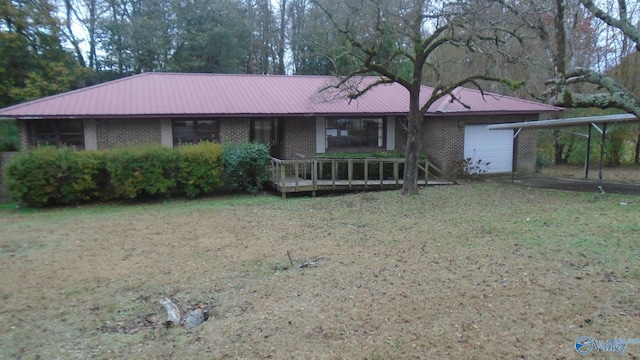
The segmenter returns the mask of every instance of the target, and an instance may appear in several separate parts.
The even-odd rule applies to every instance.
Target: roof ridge
[[[162,75],[187,76],[204,76],[227,77],[270,77],[293,78],[335,78],[339,76],[333,75],[320,75],[304,74],[300,75],[292,74],[260,74],[230,73],[218,73],[196,72],[160,72],[152,72],[144,73],[142,74]],[[363,77],[369,77],[368,75]]]

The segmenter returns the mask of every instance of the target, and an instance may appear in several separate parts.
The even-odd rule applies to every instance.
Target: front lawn
[[[0,208],[0,298],[0,358],[84,359],[89,358],[182,359],[275,358],[279,359],[506,358],[576,358],[575,340],[582,335],[597,339],[640,338],[640,197],[530,189],[506,184],[474,183],[423,189],[419,195],[406,198],[393,191],[282,200],[278,196],[225,197],[135,205],[100,205],[42,210]],[[185,310],[198,304],[210,310],[210,319],[194,329],[164,326],[166,313],[158,301],[167,296]],[[640,343],[627,346],[624,358],[640,357]],[[302,269],[297,266],[312,258],[318,261]]]

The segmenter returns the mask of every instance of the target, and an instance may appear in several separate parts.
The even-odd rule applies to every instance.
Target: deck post
[[[383,189],[384,173],[384,161],[382,158],[379,163],[379,172],[380,188]]]
[[[368,182],[368,161],[365,157],[364,162],[364,189],[367,190]]]
[[[332,185],[332,190],[335,190],[336,180],[336,173],[337,167],[335,159],[332,159],[331,162],[331,167]]]
[[[353,168],[353,159],[348,159],[348,186],[349,190],[352,190],[352,186]]]
[[[312,164],[313,168],[311,175],[312,177],[312,197],[314,197],[316,196],[318,173],[318,161],[314,159]]]
[[[399,183],[399,164],[397,158],[394,162],[393,167],[394,165],[393,171],[394,169],[394,176],[396,187]]]
[[[295,191],[298,192],[298,188],[299,184],[298,180],[299,178],[299,163],[297,159],[295,160],[294,161],[294,175],[295,187]]]
[[[428,181],[429,165],[429,161],[427,160],[425,160],[425,186],[428,185]]]
[[[282,187],[281,191],[282,199],[286,199],[286,168],[284,163],[282,163],[281,166],[281,187]]]

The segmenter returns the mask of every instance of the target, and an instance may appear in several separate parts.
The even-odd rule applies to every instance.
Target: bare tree
[[[546,93],[554,104],[569,107],[580,107],[617,108],[640,117],[640,98],[607,74],[596,69],[584,67],[572,67],[567,64],[567,55],[563,50],[566,43],[566,34],[563,30],[563,26],[557,23],[556,32],[559,54],[556,64],[557,70],[556,76],[547,82],[551,86]],[[633,25],[626,0],[617,0],[617,15],[613,14],[614,10],[607,12],[598,7],[590,0],[579,0],[593,15],[602,20],[609,26],[620,31],[623,36],[635,44],[636,49],[640,49],[640,27]],[[555,0],[557,5],[557,17],[563,17],[566,11],[564,0]],[[585,88],[594,91],[586,92],[579,87],[586,84],[595,85],[597,91],[592,87]],[[617,61],[630,54],[623,51]],[[609,0],[611,5],[613,0]]]
[[[464,84],[472,84],[482,90],[481,81],[497,81],[516,87],[517,82],[496,77],[491,69],[477,69],[473,73],[458,77],[453,74],[444,74],[438,66],[437,54],[448,49],[464,49],[462,56],[466,53],[505,58],[514,62],[518,56],[509,52],[522,46],[516,29],[512,29],[502,16],[502,9],[487,1],[463,1],[452,3],[433,2],[426,0],[355,0],[331,1],[317,0],[313,3],[322,9],[328,19],[350,46],[345,56],[349,58],[346,69],[336,69],[344,75],[337,87],[354,83],[349,80],[363,75],[376,74],[378,79],[361,87],[351,88],[347,96],[354,100],[376,86],[387,83],[398,83],[407,89],[409,94],[409,111],[407,119],[407,133],[406,154],[402,195],[417,194],[418,164],[422,144],[424,115],[435,102],[444,97],[460,102],[453,91]],[[433,91],[425,102],[422,92],[422,81],[424,73],[430,73],[436,81]]]

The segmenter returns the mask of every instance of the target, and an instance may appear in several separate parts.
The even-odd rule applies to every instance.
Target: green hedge
[[[106,152],[106,169],[110,176],[110,180],[116,198],[127,198],[131,199],[142,196],[167,194],[177,186],[176,171],[178,152],[172,149],[159,145],[146,146],[118,149]]]
[[[183,190],[186,195],[191,197],[212,192],[223,188],[224,184],[222,179],[223,167],[223,155],[224,149],[222,145],[208,142],[204,142],[197,145],[189,145],[178,148],[177,177],[179,188]]]
[[[253,143],[246,143],[230,144],[225,147],[224,158],[224,163],[228,186],[233,190],[244,191],[254,194],[260,190],[269,179],[268,172],[268,167],[270,160],[269,146],[264,144],[252,142]]]
[[[13,157],[7,167],[8,186],[12,195],[22,203],[30,206],[41,207],[49,205],[66,205],[101,198],[101,192],[106,186],[107,179],[104,169],[104,157],[99,152],[78,152],[68,149],[59,149],[51,147],[41,147]]]
[[[223,163],[226,152],[222,145],[204,142],[196,145],[186,145],[174,150],[159,145],[118,149],[106,151],[79,151],[49,147],[42,147],[30,150],[13,157],[7,167],[8,186],[13,197],[23,205],[35,207],[43,207],[53,205],[68,205],[89,201],[119,199],[133,199],[146,196],[169,196],[177,194],[184,194],[191,197],[210,193],[226,188],[239,189],[237,179],[240,168],[243,174],[249,174],[249,184],[243,189],[252,193],[266,181],[266,164],[268,164],[268,148],[266,148],[267,161],[262,163],[264,154],[254,145],[232,145],[230,153],[238,159],[228,178],[233,181],[226,184]],[[249,149],[239,154],[238,149]]]

